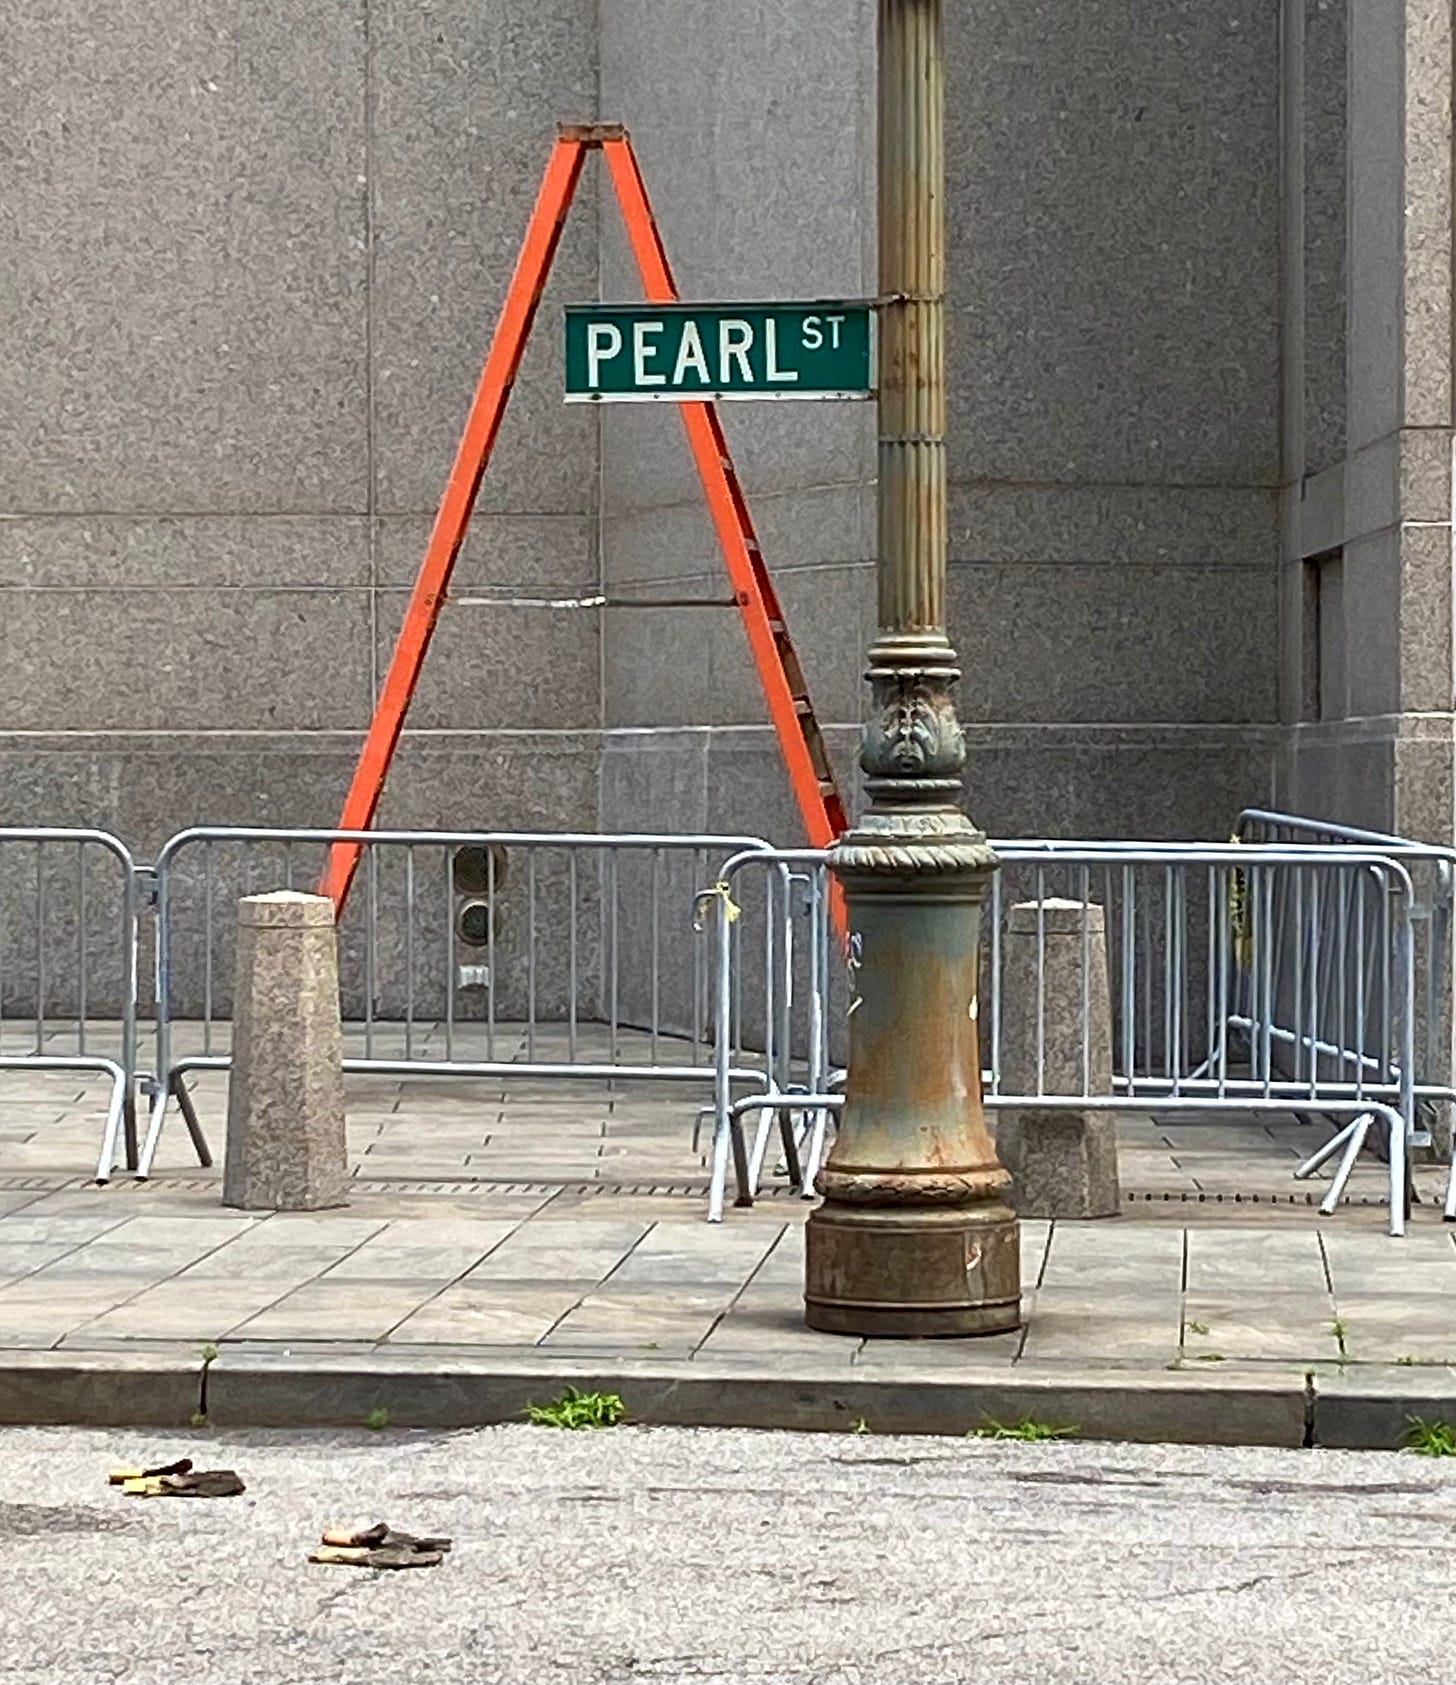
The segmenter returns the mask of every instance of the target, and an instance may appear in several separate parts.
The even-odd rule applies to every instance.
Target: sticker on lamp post
[[[565,324],[566,401],[571,402],[629,402],[794,399],[866,399],[874,396],[873,307],[866,303],[760,304],[748,305],[567,306]]]

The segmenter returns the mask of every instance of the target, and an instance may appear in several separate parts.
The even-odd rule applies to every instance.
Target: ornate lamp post
[[[1014,1329],[1020,1318],[1019,1225],[1001,1196],[1008,1180],[986,1128],[981,1099],[978,994],[981,907],[996,857],[958,806],[966,750],[951,694],[959,673],[946,630],[947,524],[944,331],[945,231],[943,0],[879,0],[879,249],[880,253],[878,635],[870,654],[871,709],[860,755],[870,811],[839,843],[832,861],[849,906],[855,960],[846,1103],[837,1142],[818,1179],[824,1202],[811,1216],[807,1229],[806,1322],[816,1329],[864,1335],[967,1335]]]

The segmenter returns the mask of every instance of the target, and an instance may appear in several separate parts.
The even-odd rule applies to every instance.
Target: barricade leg
[[[811,1127],[808,1136],[808,1149],[804,1159],[803,1176],[800,1191],[801,1198],[809,1199],[817,1197],[815,1182],[824,1156],[829,1116],[828,1109],[820,1107],[813,1110]]]
[[[0,1069],[64,1071],[83,1072],[107,1077],[110,1085],[106,1117],[97,1163],[95,1180],[100,1183],[108,1182],[118,1163],[129,1075],[124,1066],[114,1061],[86,1056],[28,1056],[0,1059]]]
[[[196,1111],[194,1101],[183,1076],[179,1071],[175,1080],[174,1089],[179,1108],[190,1137],[200,1166],[204,1168],[211,1168],[214,1162],[207,1140]]]
[[[741,1135],[738,1130],[736,1117],[720,1115],[715,1120],[711,1160],[708,1210],[707,1221],[717,1224],[723,1220],[730,1149],[738,1157],[741,1151]]]
[[[95,1178],[98,1183],[107,1183],[117,1166],[119,1142],[125,1122],[131,1081],[129,1072],[120,1066],[112,1066],[111,1071],[111,1091],[105,1128]]]
[[[789,1105],[764,1105],[760,1113],[748,1174],[750,1189],[756,1194],[762,1185],[764,1166],[775,1120],[778,1125],[782,1158],[774,1174],[786,1174],[793,1188],[798,1189],[802,1184],[802,1172],[794,1110]]]
[[[1408,1151],[1407,1126],[1404,1117],[1392,1111],[1387,1111],[1389,1131],[1389,1182],[1390,1218],[1389,1233],[1393,1236],[1402,1236],[1405,1232],[1409,1206],[1410,1188],[1408,1170]]]
[[[731,1117],[730,1137],[737,1190],[735,1204],[740,1207],[749,1207],[753,1206],[756,1187],[750,1178],[748,1161],[740,1114],[735,1111]]]
[[[125,1166],[128,1171],[135,1173],[139,1160],[139,1146],[137,1122],[135,1071],[130,1070],[128,1076],[123,1114],[123,1133],[125,1152]]]
[[[753,1148],[749,1158],[748,1177],[749,1184],[755,1196],[761,1186],[769,1142],[776,1113],[771,1105],[765,1104],[759,1112]]]
[[[139,1180],[149,1179],[167,1109],[169,1079],[163,1072],[157,1078],[149,1109],[147,1132],[135,1171]]]
[[[1368,1126],[1368,1117],[1357,1117],[1334,1134],[1313,1154],[1299,1165],[1293,1173],[1294,1180],[1308,1179],[1330,1159],[1341,1152],[1353,1135],[1360,1134],[1355,1150],[1357,1154],[1364,1139],[1364,1131]]]
[[[147,1133],[135,1169],[136,1178],[143,1180],[150,1178],[169,1102],[175,1097],[200,1167],[212,1168],[214,1160],[182,1071],[178,1069],[158,1074],[149,1110]]]
[[[791,1187],[796,1190],[801,1189],[803,1176],[798,1141],[798,1135],[794,1112],[787,1108],[780,1108],[777,1113],[786,1172]]]
[[[1331,1216],[1338,1207],[1374,1119],[1372,1114],[1365,1113],[1358,1117],[1328,1145],[1321,1157],[1322,1163],[1343,1143],[1344,1149],[1327,1193],[1320,1206],[1321,1213]],[[1296,1176],[1308,1173],[1305,1166],[1301,1166]]]

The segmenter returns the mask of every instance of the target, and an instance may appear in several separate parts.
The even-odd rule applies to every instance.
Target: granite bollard
[[[1013,1095],[1074,1095],[1112,1093],[1112,1037],[1104,913],[1100,904],[1050,898],[1011,907],[1003,937],[1000,1057],[1000,1091]],[[1040,1218],[1090,1218],[1116,1215],[1120,1208],[1115,1119],[1109,1111],[1033,1107],[997,1109],[994,1117],[999,1157],[1012,1176],[1011,1203],[1020,1216]]]
[[[310,1210],[345,1204],[348,1181],[337,950],[332,902],[326,897],[283,891],[241,898],[238,911],[232,1055],[222,1204],[245,1209]]]

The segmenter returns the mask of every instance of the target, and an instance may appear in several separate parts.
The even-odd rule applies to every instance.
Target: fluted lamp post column
[[[852,979],[846,1100],[837,1141],[819,1177],[823,1202],[809,1218],[806,1240],[806,1322],[815,1329],[861,1335],[920,1336],[989,1334],[1015,1328],[1020,1320],[1019,1233],[981,1103],[978,984],[981,910],[996,857],[958,805],[966,749],[951,693],[960,673],[946,631],[947,525],[944,328],[945,234],[943,0],[879,0],[879,440],[878,635],[870,653],[871,709],[860,752],[869,812],[834,850],[833,867],[844,889],[850,913]]]

